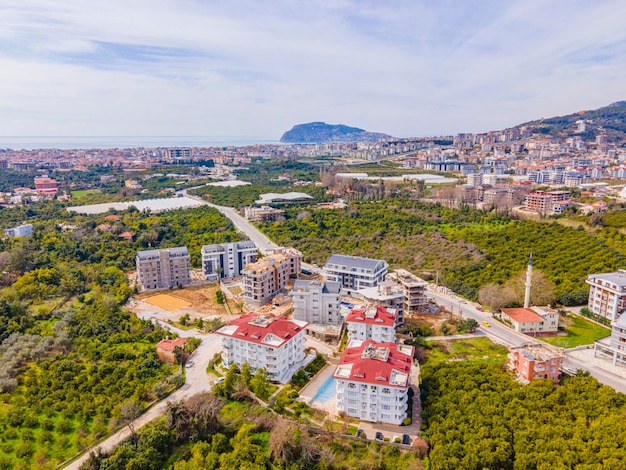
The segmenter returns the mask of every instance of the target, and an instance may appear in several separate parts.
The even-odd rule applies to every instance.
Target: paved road
[[[186,369],[186,383],[179,389],[165,399],[157,403],[139,418],[135,423],[136,428],[138,429],[164,413],[167,407],[167,402],[173,402],[188,398],[196,394],[209,391],[211,387],[206,372],[207,365],[216,352],[221,352],[221,337],[214,334],[201,334],[193,330],[184,330],[178,329],[160,320],[152,319],[170,330],[177,333],[182,337],[188,337],[193,336],[202,339],[202,343],[193,354],[191,358],[194,362],[193,366]],[[105,440],[97,446],[108,452],[130,436],[129,429],[125,427]],[[89,451],[66,467],[66,469],[77,470],[89,458]],[[151,317],[145,314],[137,314],[145,319]]]
[[[500,344],[517,347],[535,341],[532,337],[514,331],[493,318],[491,314],[487,312],[477,310],[474,305],[467,303],[462,303],[463,300],[453,294],[449,295],[434,291],[434,286],[430,285],[428,295],[436,300],[442,305],[451,310],[457,315],[460,310],[464,318],[473,318],[481,324],[480,329],[493,341]],[[600,367],[596,364],[577,358],[568,355],[567,351],[564,352],[565,358],[562,366],[575,370],[582,370],[587,371],[600,382],[609,386],[620,392],[626,393],[626,379],[617,375]],[[482,321],[486,321],[492,326],[486,327],[482,325]]]

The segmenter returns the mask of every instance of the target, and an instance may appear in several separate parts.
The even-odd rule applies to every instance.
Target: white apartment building
[[[190,269],[190,257],[186,247],[182,247],[156,250],[151,250],[139,251],[136,256],[136,265],[138,277],[138,281],[143,291],[144,290],[165,289],[180,286],[185,286],[191,284]]]
[[[594,358],[600,353],[603,356],[607,356],[611,358],[613,365],[626,366],[626,315],[622,315],[617,320],[613,322],[611,336],[608,338],[601,339],[595,342],[594,347]]]
[[[291,378],[290,368],[305,359],[305,340],[304,333],[307,323],[296,320],[289,320],[271,315],[263,315],[256,313],[251,313],[240,316],[215,332],[222,336],[222,358],[224,366],[228,368],[234,363],[241,367],[246,361],[253,370],[265,368],[271,381],[285,382]]]
[[[257,261],[257,248],[253,241],[248,240],[240,242],[206,245],[201,248],[202,260],[202,267],[204,276],[209,280],[215,281],[219,278],[230,277],[240,275],[243,268],[247,265]]]
[[[341,286],[338,282],[330,281],[317,281],[295,280],[293,289],[289,294],[293,300],[293,319],[320,325],[341,325],[343,321],[340,309],[340,296]]]
[[[626,270],[621,269],[614,273],[594,274],[589,275],[586,283],[590,285],[590,290],[588,302],[588,309],[595,314],[613,321],[617,320],[626,309]]]
[[[504,319],[509,321],[514,330],[518,332],[534,336],[556,333],[558,330],[559,316],[559,312],[548,307],[540,307],[534,306],[526,308],[505,308],[501,310],[501,315]]]
[[[15,237],[28,236],[32,235],[33,228],[33,224],[24,224],[19,226],[11,228],[5,230],[5,236],[10,237]]]
[[[388,309],[380,305],[372,304],[354,308],[348,315],[346,319],[346,324],[349,340],[358,340],[362,341],[371,340],[384,343],[395,343],[395,334],[396,318],[394,309]]]
[[[355,293],[355,297],[361,298],[368,304],[378,304],[390,309],[396,310],[396,327],[404,324],[404,312],[406,300],[406,295],[404,289],[396,283],[387,281],[382,281],[377,286],[360,290]],[[387,278],[391,275],[390,273]]]
[[[337,400],[337,411],[365,421],[386,423],[400,425],[407,416],[408,404],[408,391],[411,381],[411,371],[413,352],[413,346],[368,341],[345,349],[332,377],[336,380]]]
[[[323,269],[328,280],[340,282],[343,288],[350,292],[370,287],[375,287],[379,282],[384,281],[388,267],[387,261],[344,255],[334,254],[329,257]]]
[[[302,254],[299,251],[292,248],[281,248],[270,255],[246,266],[241,272],[244,279],[244,290],[243,297],[250,303],[256,306],[264,305],[285,288],[289,279],[296,277],[300,270]]]

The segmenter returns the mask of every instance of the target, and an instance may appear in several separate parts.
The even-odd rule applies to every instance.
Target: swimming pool
[[[318,390],[312,400],[314,401],[327,402],[331,399],[336,396],[336,383],[335,379],[330,375],[328,378],[322,385]]]

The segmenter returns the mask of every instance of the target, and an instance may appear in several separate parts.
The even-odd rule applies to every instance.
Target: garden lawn
[[[565,319],[567,336],[562,336],[546,337],[540,338],[544,341],[555,346],[566,348],[571,348],[583,345],[593,344],[597,340],[610,335],[611,330],[578,316],[570,315]]]
[[[428,356],[427,363],[434,363],[461,360],[478,360],[485,361],[496,364],[502,364],[506,358],[507,350],[505,347],[497,345],[486,338],[471,338],[473,339],[448,341],[432,341],[432,346],[428,351]]]
[[[78,200],[86,198],[88,196],[101,193],[102,192],[98,189],[92,189],[88,190],[76,190],[71,192],[72,198]]]

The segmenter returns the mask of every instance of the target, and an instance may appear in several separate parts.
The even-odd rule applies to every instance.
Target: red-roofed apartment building
[[[406,345],[398,345],[391,343],[378,343],[370,340],[345,350],[333,375],[336,381],[337,399],[337,411],[364,421],[379,422],[400,425],[407,416],[408,404],[408,391],[411,381],[411,370],[414,347]]]
[[[45,196],[52,196],[58,193],[57,181],[53,179],[46,176],[42,176],[40,177],[35,177],[34,182],[37,194]]]
[[[223,351],[222,356],[224,366],[229,367],[234,363],[240,366],[247,362],[253,370],[265,368],[268,373],[270,380],[282,382],[289,378],[288,373],[291,366],[304,360],[305,356],[304,350],[305,332],[308,322],[289,320],[271,315],[262,315],[255,312],[240,316],[215,332],[222,336]]]
[[[558,330],[559,316],[558,312],[548,307],[531,307],[527,308],[505,308],[501,310],[503,319],[510,321],[513,328],[518,332],[530,335],[538,335],[556,333]]]
[[[346,322],[349,340],[372,340],[378,342],[395,342],[395,334],[396,314],[395,309],[389,308],[376,304],[371,304],[355,308],[347,315]]]
[[[156,345],[157,353],[159,359],[163,362],[172,363],[176,363],[176,356],[174,353],[175,348],[178,347],[183,348],[187,341],[187,338],[178,338],[173,340],[169,339],[165,339],[161,341]]]
[[[550,379],[557,384],[559,377],[561,364],[563,357],[553,353],[544,346],[539,344],[514,348],[510,348],[508,356],[511,369],[515,371],[518,378],[523,382],[528,383],[535,379]]]

